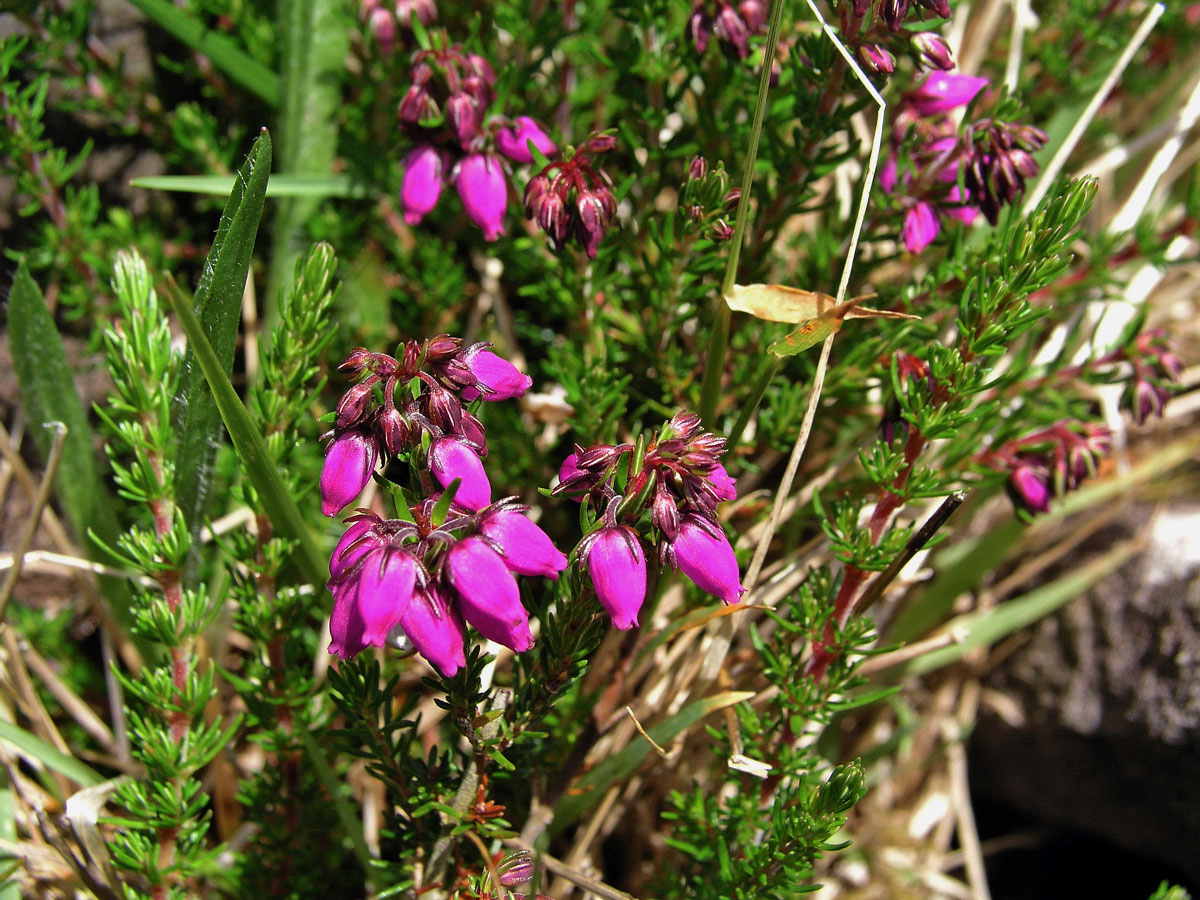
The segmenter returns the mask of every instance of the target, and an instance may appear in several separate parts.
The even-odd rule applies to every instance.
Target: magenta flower
[[[495,137],[497,148],[512,161],[518,163],[533,163],[534,158],[528,147],[529,141],[543,156],[550,157],[557,151],[556,145],[536,121],[527,116],[518,116],[515,126],[498,130]]]
[[[720,598],[727,604],[737,603],[744,589],[741,585],[737,562],[732,547],[718,526],[694,514],[682,517],[678,536],[672,545],[677,564],[686,576],[702,589]]]
[[[646,561],[636,533],[626,526],[607,526],[590,535],[581,555],[601,604],[611,617],[614,627],[620,630],[628,630],[638,625],[638,615],[645,599],[647,582]]]
[[[518,586],[504,559],[481,538],[474,536],[459,541],[447,554],[445,568],[446,575],[459,600],[459,605],[465,620],[485,637],[518,652],[529,649],[533,643],[526,610],[521,604]]]
[[[481,524],[481,533],[499,547],[505,563],[509,570],[521,575],[547,577],[555,581],[568,564],[567,557],[556,548],[547,534],[521,512],[504,509],[497,509],[486,516]]]
[[[921,115],[928,116],[949,111],[969,104],[984,87],[989,83],[987,78],[938,72],[925,79],[911,98],[913,108]]]
[[[479,456],[465,443],[452,437],[442,437],[433,441],[429,449],[428,460],[430,469],[441,485],[446,488],[457,478],[462,479],[454,501],[466,509],[477,510],[489,505],[491,501],[491,486]]]
[[[708,474],[708,478],[714,489],[714,493],[719,501],[735,500],[737,496],[736,484],[722,464],[718,462]]]
[[[485,240],[493,241],[505,234],[503,221],[507,205],[508,188],[502,163],[498,157],[484,153],[474,153],[465,157],[459,164],[455,184],[468,216],[484,233]]]
[[[404,221],[410,225],[417,225],[436,205],[444,185],[445,158],[443,153],[429,145],[423,145],[409,152],[403,162],[404,172],[401,193]]]
[[[357,430],[341,432],[329,445],[320,479],[320,490],[322,497],[322,513],[327,516],[334,516],[356,498],[370,480],[377,461],[378,449],[375,439]]]
[[[1031,464],[1022,464],[1015,468],[1010,475],[1007,487],[1014,504],[1032,514],[1046,513],[1049,509],[1054,496],[1050,474],[1044,466]]]
[[[488,401],[500,401],[522,396],[532,384],[532,378],[522,373],[508,361],[482,347],[467,351],[464,357],[464,362],[478,381],[478,386],[465,387],[461,393],[462,399],[469,401],[481,396]]]
[[[465,627],[458,612],[448,604],[440,591],[432,584],[414,590],[409,601],[402,605],[397,624],[418,652],[426,659],[445,677],[453,677],[466,663],[464,651]]]
[[[385,548],[364,558],[358,577],[347,582],[354,585],[359,616],[364,624],[363,638],[368,645],[381,646],[385,643],[388,633],[399,621],[403,611],[412,596],[418,564],[408,552],[397,548]]]
[[[366,627],[358,607],[356,582],[351,581],[333,586],[334,604],[329,626],[330,638],[329,652],[336,655],[341,659],[350,659],[368,646],[364,636]]]
[[[938,235],[940,228],[935,211],[927,201],[918,201],[906,214],[902,232],[903,239],[906,247],[910,253],[917,254],[923,251]]]
[[[329,566],[331,581],[340,580],[344,574],[369,552],[381,546],[383,541],[372,531],[377,520],[372,517],[364,517],[351,523],[331,554]]]

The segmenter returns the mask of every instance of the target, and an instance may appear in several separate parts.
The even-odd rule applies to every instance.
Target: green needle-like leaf
[[[227,202],[194,299],[195,314],[226,383],[231,372],[244,290],[249,272],[272,159],[271,136],[265,130],[256,141],[239,173]],[[177,432],[179,436],[177,502],[197,547],[212,487],[212,472],[217,450],[220,418],[207,382],[211,384],[212,379],[197,365],[194,357],[196,342],[192,340],[185,360],[178,406]],[[189,581],[194,580],[195,557],[189,565]]]
[[[266,197],[362,197],[368,194],[368,186],[354,181],[347,175],[331,175],[319,176],[274,174],[269,179],[266,191]],[[143,189],[225,196],[229,195],[235,184],[234,176],[206,175],[164,175],[135,178],[129,182],[132,187]]]
[[[299,543],[299,565],[305,577],[318,590],[325,580],[325,566],[320,551],[301,514],[271,458],[264,441],[246,408],[238,397],[196,315],[186,301],[172,292],[170,299],[200,372],[207,380],[217,408],[247,475],[258,494],[268,517],[277,533]]]

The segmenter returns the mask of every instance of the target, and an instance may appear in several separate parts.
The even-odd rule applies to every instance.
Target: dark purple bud
[[[411,429],[399,410],[394,407],[387,407],[380,413],[377,424],[378,430],[382,437],[384,446],[388,453],[394,455],[400,453],[408,444],[411,433]]]
[[[562,249],[569,234],[570,217],[562,198],[558,192],[550,191],[543,196],[536,217],[537,224],[549,237],[555,250]]]
[[[579,455],[576,462],[578,468],[586,470],[597,470],[606,468],[620,456],[621,448],[610,445],[596,445],[589,448]]]
[[[718,241],[723,241],[728,240],[734,235],[734,229],[723,219],[716,219],[710,227],[709,232],[712,239]]]
[[[474,53],[469,53],[467,57],[467,62],[473,73],[483,79],[484,82],[490,86],[495,84],[496,77],[495,72],[490,64],[486,59],[479,55]]]
[[[1039,167],[1035,159],[1027,152],[1020,148],[1013,148],[1008,154],[1009,159],[1016,170],[1023,178],[1033,178],[1039,173]]]
[[[526,187],[523,200],[526,218],[535,219],[544,199],[551,187],[550,179],[545,174],[539,174],[530,179]]]
[[[384,54],[389,54],[392,49],[396,33],[396,20],[388,10],[381,8],[377,8],[370,11],[368,15],[368,25],[372,36],[379,45]]]
[[[881,0],[880,12],[888,28],[892,31],[898,31],[908,13],[910,5],[910,0]]]
[[[732,6],[725,2],[721,2],[720,8],[714,20],[713,28],[718,37],[733,45],[740,58],[745,58],[749,52],[748,38],[750,33],[746,23]]]
[[[346,373],[356,374],[366,367],[374,355],[365,348],[359,347],[351,351],[338,367],[338,371]]]
[[[586,149],[593,153],[603,153],[612,150],[616,144],[616,137],[606,134],[597,134],[591,136],[585,145]]]
[[[767,21],[768,6],[761,0],[741,0],[738,7],[738,11],[746,26],[751,33],[758,33],[764,31]]]
[[[689,165],[688,176],[689,180],[700,180],[706,177],[708,170],[708,165],[706,159],[700,155],[692,159]]]
[[[871,0],[853,0],[853,12],[855,16],[860,18],[865,16],[870,7]]]
[[[461,401],[455,395],[441,387],[431,387],[428,397],[428,415],[431,422],[443,431],[454,432],[458,430],[462,415]]]
[[[948,18],[951,12],[949,4],[949,0],[918,0],[921,6],[932,11],[939,17],[944,18]]]
[[[859,56],[861,61],[867,69],[877,74],[892,74],[895,69],[895,60],[891,53],[878,44],[862,44],[858,49]]]
[[[458,432],[467,440],[481,448],[480,456],[486,457],[486,434],[484,428],[478,419],[464,410],[459,426]]]
[[[589,258],[595,258],[599,244],[606,231],[611,214],[609,210],[611,202],[611,194],[604,189],[596,191],[585,190],[579,193],[577,200],[578,220],[581,240],[584,244]]]
[[[931,68],[947,71],[953,70],[955,64],[949,46],[941,36],[932,32],[922,32],[913,36],[912,45],[919,58],[921,65]]]
[[[463,148],[467,149],[477,134],[479,125],[478,106],[476,99],[466,92],[461,91],[450,96],[446,104],[446,119]]]
[[[679,523],[679,516],[677,504],[670,491],[661,483],[656,490],[652,507],[652,522],[663,534],[669,540],[673,540],[678,533]]]
[[[430,116],[433,111],[433,103],[425,88],[414,84],[407,90],[398,107],[398,118],[402,125],[415,126]]]
[[[373,378],[353,386],[346,391],[339,402],[337,409],[336,425],[340,429],[344,429],[358,423],[371,408],[373,396],[373,387],[377,380]]]
[[[687,31],[690,38],[699,53],[703,54],[707,47],[712,31],[712,22],[704,0],[697,0],[687,23]]]
[[[419,87],[426,87],[432,79],[433,75],[433,70],[431,66],[424,62],[418,62],[410,69],[410,77],[413,85]],[[403,21],[407,22],[409,20],[405,19]]]

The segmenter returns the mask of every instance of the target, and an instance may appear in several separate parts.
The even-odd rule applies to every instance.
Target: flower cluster
[[[373,474],[381,457],[404,457],[415,470],[424,495],[401,518],[386,520],[366,509],[357,510],[331,556],[329,587],[334,597],[330,652],[347,659],[368,646],[391,644],[417,650],[448,678],[464,665],[465,622],[487,638],[521,653],[532,645],[528,615],[521,603],[516,576],[558,577],[568,560],[524,513],[529,509],[510,497],[492,503],[492,488],[481,461],[488,451],[483,426],[463,405],[470,400],[502,400],[522,396],[532,381],[481,343],[465,347],[457,338],[441,335],[424,342],[408,341],[393,356],[356,348],[339,367],[355,381],[338,403],[321,480],[322,510],[332,516],[353,501]]]
[[[994,225],[1003,204],[1012,204],[1024,189],[1025,179],[1037,173],[1038,167],[1030,153],[1044,145],[1046,134],[1029,125],[1010,125],[990,118],[968,125],[960,135],[946,114],[972,102],[989,83],[984,77],[939,73],[927,77],[903,102],[892,138],[893,151],[880,172],[880,185],[888,194],[903,188],[900,204],[905,211],[901,238],[910,253],[921,253],[940,233],[942,218],[955,219],[970,225],[981,211]],[[912,167],[900,174],[900,148],[907,143]]]
[[[431,496],[410,510],[411,520],[385,520],[365,509],[349,519],[350,524],[331,556],[329,587],[334,597],[330,651],[345,660],[369,646],[381,646],[389,642],[402,649],[415,649],[448,678],[464,666],[465,621],[486,638],[520,653],[533,645],[528,615],[521,602],[516,575],[556,578],[568,561],[541,529],[524,515],[527,508],[508,498],[474,512],[451,507],[448,519],[438,524],[436,499]]]
[[[749,39],[752,34],[765,33],[769,6],[764,0],[743,0],[735,5],[724,0],[695,0],[687,25],[688,34],[699,53],[704,54],[713,33],[723,43],[733,48],[740,59],[749,55]]]
[[[1064,421],[1007,443],[983,455],[981,462],[993,469],[1008,472],[1007,488],[1011,499],[1016,507],[1032,515],[1047,512],[1053,499],[1079,487],[1085,479],[1095,475],[1098,460],[1111,451],[1111,434],[1103,425]]]
[[[612,135],[592,135],[585,145],[565,159],[550,163],[529,181],[524,194],[525,217],[533,220],[548,236],[554,249],[559,252],[572,237],[583,246],[589,258],[595,258],[601,240],[610,226],[616,211],[616,202],[612,192],[612,182],[606,173],[593,165],[593,156],[611,150],[616,144]]]
[[[398,30],[410,30],[413,15],[423,25],[428,25],[437,18],[437,9],[435,0],[395,0],[394,5],[377,0],[362,0],[360,9],[362,19],[366,23],[371,34],[385,54],[391,52]]]
[[[466,52],[459,44],[448,44],[443,34],[437,47],[416,52],[410,72],[412,83],[398,106],[399,123],[419,144],[404,158],[401,197],[404,218],[411,226],[419,223],[437,204],[446,182],[453,182],[469,218],[484,232],[485,240],[492,241],[503,235],[509,193],[510,163],[532,163],[531,143],[543,155],[555,154],[557,148],[541,126],[527,115],[511,120],[501,116],[486,117],[494,98],[495,75],[489,63],[477,54]]]
[[[382,453],[393,455],[421,450],[423,433],[431,437],[426,456],[429,470],[443,486],[461,480],[455,500],[460,506],[478,510],[491,502],[491,488],[481,461],[487,452],[485,431],[480,421],[463,407],[464,400],[502,400],[521,396],[532,383],[529,377],[479,343],[464,348],[460,340],[444,334],[424,342],[406,341],[395,356],[356,348],[338,368],[358,381],[344,393],[338,405],[334,429],[325,436],[329,440],[320,484],[323,514],[333,516],[354,500],[370,480]]]
[[[717,520],[716,509],[719,502],[736,498],[736,487],[719,460],[725,450],[725,439],[701,430],[700,417],[684,412],[676,414],[651,441],[577,448],[564,462],[553,495],[575,497],[600,513],[597,527],[582,538],[572,554],[588,572],[598,598],[618,630],[638,626],[638,615],[646,597],[647,569],[643,540],[656,544],[659,563],[681,571],[699,587],[729,603],[736,603],[742,592],[736,557]]]
[[[1127,392],[1127,402],[1138,425],[1142,425],[1152,414],[1161,417],[1172,392],[1167,383],[1179,382],[1182,372],[1182,364],[1167,342],[1165,332],[1156,329],[1139,334],[1128,354],[1134,370]]]
[[[694,157],[689,166],[688,176],[680,192],[679,208],[688,222],[699,230],[703,236],[715,241],[728,240],[734,233],[726,217],[735,207],[741,195],[740,188],[728,188],[728,178],[721,162],[710,173],[707,161],[704,157]]]

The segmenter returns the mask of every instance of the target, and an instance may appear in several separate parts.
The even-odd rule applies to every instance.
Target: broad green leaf
[[[194,299],[195,313],[226,382],[231,372],[243,298],[264,201],[265,190],[271,165],[272,151],[270,135],[264,130],[256,141],[240,171],[227,202]],[[206,515],[212,486],[212,471],[219,443],[220,418],[204,371],[195,362],[195,341],[191,341],[184,363],[180,395],[177,399],[179,448],[176,463],[178,475],[176,502],[185,517],[195,547]],[[194,580],[195,556],[189,562],[188,581]]]
[[[1118,568],[1139,550],[1138,541],[1128,541],[1114,548],[1095,560],[1050,583],[1020,597],[1008,600],[989,610],[964,616],[948,625],[962,638],[953,644],[927,653],[911,661],[901,671],[904,676],[924,674],[956,661],[972,650],[991,645],[1017,631],[1040,620],[1079,595]]]
[[[278,79],[275,73],[242,50],[235,41],[221,33],[212,30],[188,11],[167,0],[130,0],[131,4],[145,14],[149,19],[189,47],[207,58],[232,81],[253,93],[272,106],[278,106],[280,101]]]
[[[318,590],[325,580],[325,563],[314,539],[267,450],[264,440],[246,408],[237,395],[196,315],[186,301],[171,292],[169,296],[200,372],[207,379],[217,408],[247,475],[258,494],[264,510],[277,534],[297,541],[299,545],[298,564],[306,579]]]
[[[266,197],[362,197],[368,194],[368,186],[354,181],[347,175],[333,175],[319,176],[274,174],[270,176],[266,190]],[[183,192],[228,196],[233,188],[236,179],[232,176],[208,176],[166,175],[162,176],[149,176],[131,179],[130,186],[141,189]]]
[[[38,288],[22,260],[14,279],[7,309],[11,350],[23,404],[31,425],[30,431],[44,459],[53,439],[47,424],[60,421],[68,429],[55,486],[57,495],[71,523],[76,539],[90,558],[97,559],[102,555],[87,536],[90,532],[106,545],[115,545],[119,528],[112,501],[100,478],[87,419],[72,378],[72,370],[53,319]],[[132,621],[129,610],[131,600],[128,585],[120,579],[101,578],[101,588],[120,624],[127,629]]]
[[[281,103],[278,136],[279,173],[289,176],[329,178],[338,143],[339,108],[342,102],[340,76],[349,47],[350,22],[346,19],[342,0],[280,0],[277,32],[281,42]],[[319,195],[296,195],[283,199],[276,208],[272,254],[263,314],[263,338],[269,342],[277,317],[277,299],[292,274],[297,257],[308,241],[303,227],[317,209],[322,199]]]
[[[555,808],[554,817],[547,835],[552,836],[576,821],[585,811],[601,799],[610,786],[633,773],[651,750],[650,744],[640,735],[618,753],[602,761],[571,786]],[[660,746],[670,742],[681,733],[696,725],[711,713],[747,700],[754,696],[754,692],[728,691],[693,702],[672,717],[646,730],[651,738]]]
[[[0,719],[0,739],[13,746],[21,755],[42,765],[82,785],[91,787],[99,784],[105,780],[87,765],[74,758],[63,753],[53,746],[34,735],[7,721]]]

